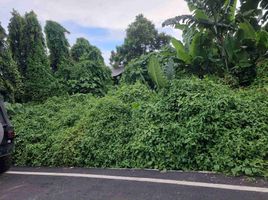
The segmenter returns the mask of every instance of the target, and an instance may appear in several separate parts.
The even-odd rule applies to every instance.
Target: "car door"
[[[8,119],[6,111],[4,107],[4,104],[2,99],[0,99],[0,143],[1,145],[4,135],[4,126],[10,125],[9,119]]]
[[[2,123],[0,121],[0,143],[1,145],[4,135],[4,131]],[[1,118],[1,117],[0,116],[0,118]]]

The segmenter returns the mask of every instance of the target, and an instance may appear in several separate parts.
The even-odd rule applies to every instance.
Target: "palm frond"
[[[181,22],[183,23],[188,22],[190,23],[195,22],[195,18],[191,15],[179,15],[181,16],[177,16],[173,18],[170,18],[164,21],[162,25],[163,27],[168,26],[175,26],[181,23]]]
[[[182,16],[177,16],[173,18],[167,19],[167,20],[163,22],[162,26],[164,27],[167,26],[171,26],[176,27],[177,25],[181,25],[181,23],[185,23],[190,26],[190,25],[194,24],[198,24],[201,28],[202,27],[206,28],[216,26],[222,28],[230,29],[234,29],[235,28],[231,25],[223,23],[215,22],[212,21],[208,19],[202,19],[204,18],[198,19],[194,16],[190,15],[180,15]]]

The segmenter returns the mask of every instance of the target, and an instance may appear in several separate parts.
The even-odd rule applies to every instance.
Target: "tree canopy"
[[[13,58],[17,63],[21,74],[24,75],[26,70],[26,49],[24,48],[23,41],[23,34],[25,23],[26,23],[24,17],[19,14],[16,10],[13,10],[11,13],[12,16],[9,23],[8,28],[8,41],[11,53]]]
[[[18,70],[16,62],[13,59],[10,52],[6,39],[7,36],[4,29],[1,25],[1,22],[0,24],[0,94],[7,100],[14,101],[16,96],[17,98],[22,95],[21,94],[22,90],[22,86],[21,77]]]
[[[162,33],[158,33],[153,23],[147,19],[141,14],[136,17],[134,22],[130,24],[126,31],[126,37],[122,46],[116,46],[116,52],[112,52],[112,55],[110,59],[111,65],[115,67],[122,65],[126,65],[131,59],[137,58],[144,54],[158,50],[169,43],[170,37]]]
[[[104,59],[102,56],[101,51],[96,47],[90,44],[88,40],[84,38],[78,38],[74,44],[71,49],[71,56],[74,62],[61,67],[61,71],[62,77],[64,77],[67,82],[68,92],[72,94],[77,93],[91,93],[99,96],[103,96],[107,91],[108,87],[111,83],[111,72],[108,67],[105,66]]]
[[[47,21],[45,28],[46,37],[45,41],[41,25],[33,11],[20,15],[17,11],[13,10],[7,34],[0,24],[0,94],[8,101],[7,108],[17,132],[18,147],[15,151],[14,158],[16,165],[49,166],[147,168],[179,170],[196,170],[221,172],[235,175],[260,176],[268,177],[268,103],[267,99],[268,89],[268,63],[267,0],[240,0],[240,7],[237,0],[185,0],[188,4],[191,14],[174,17],[165,21],[163,26],[172,26],[183,31],[182,41],[158,32],[154,24],[142,15],[138,15],[133,23],[127,28],[125,42],[112,53],[111,62],[113,67],[121,66],[113,74],[118,84],[112,86],[111,70],[106,66],[100,50],[84,38],[78,38],[75,44],[70,48],[66,36],[67,30],[57,22]],[[124,73],[117,76],[123,67]]]
[[[46,50],[45,42],[41,26],[37,18],[37,15],[32,11],[26,14],[22,17],[17,11],[13,10],[9,25],[9,35],[8,40],[10,47],[11,52],[13,57],[18,64],[18,67],[22,77],[23,83],[24,94],[20,101],[41,100],[51,95],[56,92],[58,87],[56,79],[53,77],[49,68],[49,63]]]
[[[49,53],[50,63],[51,67],[54,72],[57,71],[59,64],[69,58],[70,54],[69,53],[69,43],[65,36],[66,33],[70,33],[65,28],[58,23],[53,21],[47,21],[45,26],[45,30],[47,46],[49,50],[50,55]]]
[[[72,46],[71,51],[71,55],[74,61],[77,62],[84,56],[86,55],[89,60],[94,61],[101,64],[104,64],[104,60],[102,56],[101,51],[96,47],[90,44],[88,40],[84,38],[77,38],[76,43]]]

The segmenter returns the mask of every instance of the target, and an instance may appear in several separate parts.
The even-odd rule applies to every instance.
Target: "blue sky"
[[[70,34],[68,35],[67,36],[71,45],[75,43],[75,42],[78,37],[82,37],[87,38],[90,42],[92,44],[96,46],[101,50],[107,64],[110,56],[110,52],[115,49],[116,46],[122,44],[124,40],[124,35],[125,37],[124,31],[117,30],[119,31],[117,33],[113,33],[107,28],[98,27],[82,26],[72,21],[65,21],[61,23],[69,32],[70,30]]]
[[[149,19],[155,23],[157,29],[161,32],[165,32],[180,39],[180,32],[171,28],[162,28],[161,23],[166,19],[177,15],[189,13],[186,3],[182,0],[0,0],[0,21],[6,29],[11,15],[10,14],[13,8],[17,10],[22,14],[33,9],[38,16],[39,21],[44,26],[46,20],[53,20],[59,22],[71,33],[67,36],[71,45],[75,42],[76,38],[81,37],[87,38],[91,44],[95,45],[101,50],[107,64],[109,59],[111,50],[114,50],[117,45],[121,45],[123,43],[125,35],[125,30],[130,23],[134,21],[136,15],[142,13]]]

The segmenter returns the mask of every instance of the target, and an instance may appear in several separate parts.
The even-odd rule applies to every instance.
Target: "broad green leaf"
[[[172,38],[171,41],[177,52],[177,57],[181,60],[188,64],[190,63],[190,59],[191,59],[189,55],[186,51],[182,43],[183,42],[181,42],[178,40],[174,38]]]
[[[225,0],[224,9],[230,11],[226,14],[228,15],[227,17],[230,21],[234,21],[235,17],[235,13],[238,1],[236,0]]]
[[[235,40],[233,37],[227,36],[224,41],[224,46],[223,46],[228,57],[228,60],[231,62],[233,62],[234,56],[233,58],[235,51],[236,47]]]
[[[258,32],[257,37],[257,46],[261,48],[265,48],[268,49],[268,35],[267,31],[261,30],[262,31]]]
[[[237,0],[229,0],[231,1],[230,4],[230,8],[229,19],[230,21],[234,21],[235,19],[235,13],[237,5]]]
[[[239,24],[240,29],[244,32],[243,33],[244,39],[256,39],[256,33],[252,25],[247,21],[244,22]]]
[[[245,170],[245,174],[248,175],[252,175],[252,170],[250,168],[246,168]]]
[[[256,11],[255,9],[250,9],[252,10],[249,10],[245,12],[242,13],[243,18],[244,17],[248,17],[247,18],[253,15]]]
[[[209,17],[204,13],[206,12],[201,11],[203,10],[198,9],[196,10],[194,15],[197,20],[209,20]]]
[[[181,24],[177,24],[176,23],[175,28],[183,31],[185,29],[189,27],[186,25]]]
[[[190,46],[189,52],[190,54],[193,58],[201,55],[202,51],[201,42],[202,37],[202,33],[198,32],[200,33],[196,33],[193,38]]]
[[[162,88],[166,86],[167,84],[167,80],[162,69],[158,60],[155,56],[152,56],[150,59],[148,67],[148,72],[151,78],[158,88]]]

